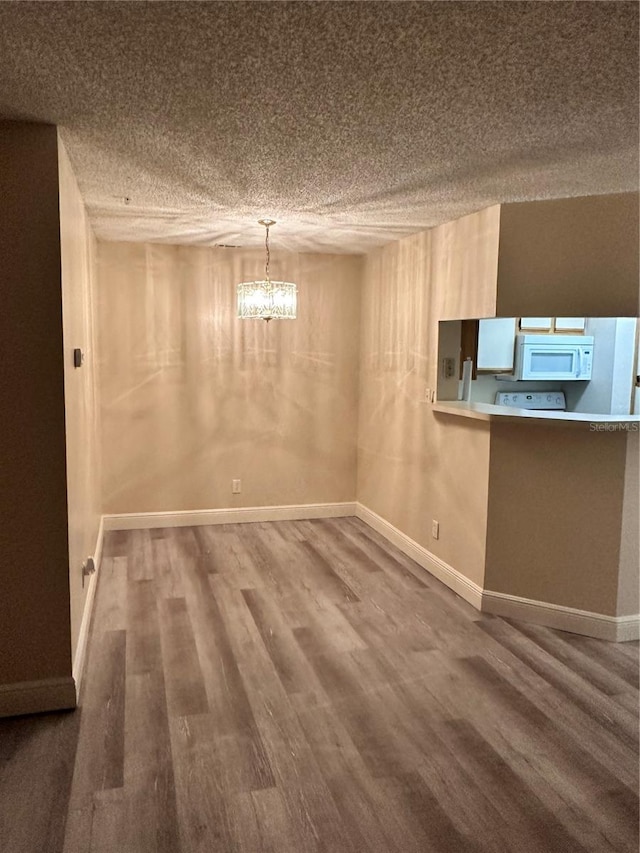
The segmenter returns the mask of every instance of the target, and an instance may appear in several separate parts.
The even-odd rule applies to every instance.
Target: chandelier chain
[[[266,228],[266,236],[265,240],[266,250],[266,257],[265,276],[267,281],[270,281],[269,272],[270,259],[269,236],[269,226],[267,223]]]

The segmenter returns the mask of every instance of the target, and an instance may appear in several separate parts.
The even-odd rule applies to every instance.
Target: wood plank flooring
[[[616,645],[480,614],[357,519],[340,519],[107,533],[92,627],[81,707],[77,712],[0,721],[0,848],[8,853],[219,853],[512,853],[638,851],[638,644]]]

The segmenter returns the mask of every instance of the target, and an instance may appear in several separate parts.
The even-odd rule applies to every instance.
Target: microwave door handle
[[[578,378],[582,375],[583,371],[582,364],[582,348],[578,346],[577,351],[577,361],[576,378]]]

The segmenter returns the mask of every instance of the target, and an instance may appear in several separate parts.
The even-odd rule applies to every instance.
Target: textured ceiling
[[[149,2],[0,2],[0,115],[59,124],[97,235],[108,240],[158,240],[175,243],[259,245],[264,233],[254,220],[268,215],[279,221],[272,234],[274,246],[297,250],[360,251],[496,202],[635,190],[638,182],[638,4],[634,2],[480,2]]]

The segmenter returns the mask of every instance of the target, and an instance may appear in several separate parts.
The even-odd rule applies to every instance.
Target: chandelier
[[[297,289],[295,283],[280,281],[271,281],[269,273],[270,252],[269,247],[269,228],[276,224],[274,220],[263,219],[258,222],[266,228],[266,237],[265,242],[266,250],[265,279],[237,284],[237,316],[241,319],[262,319],[267,322],[273,319],[296,319]]]

